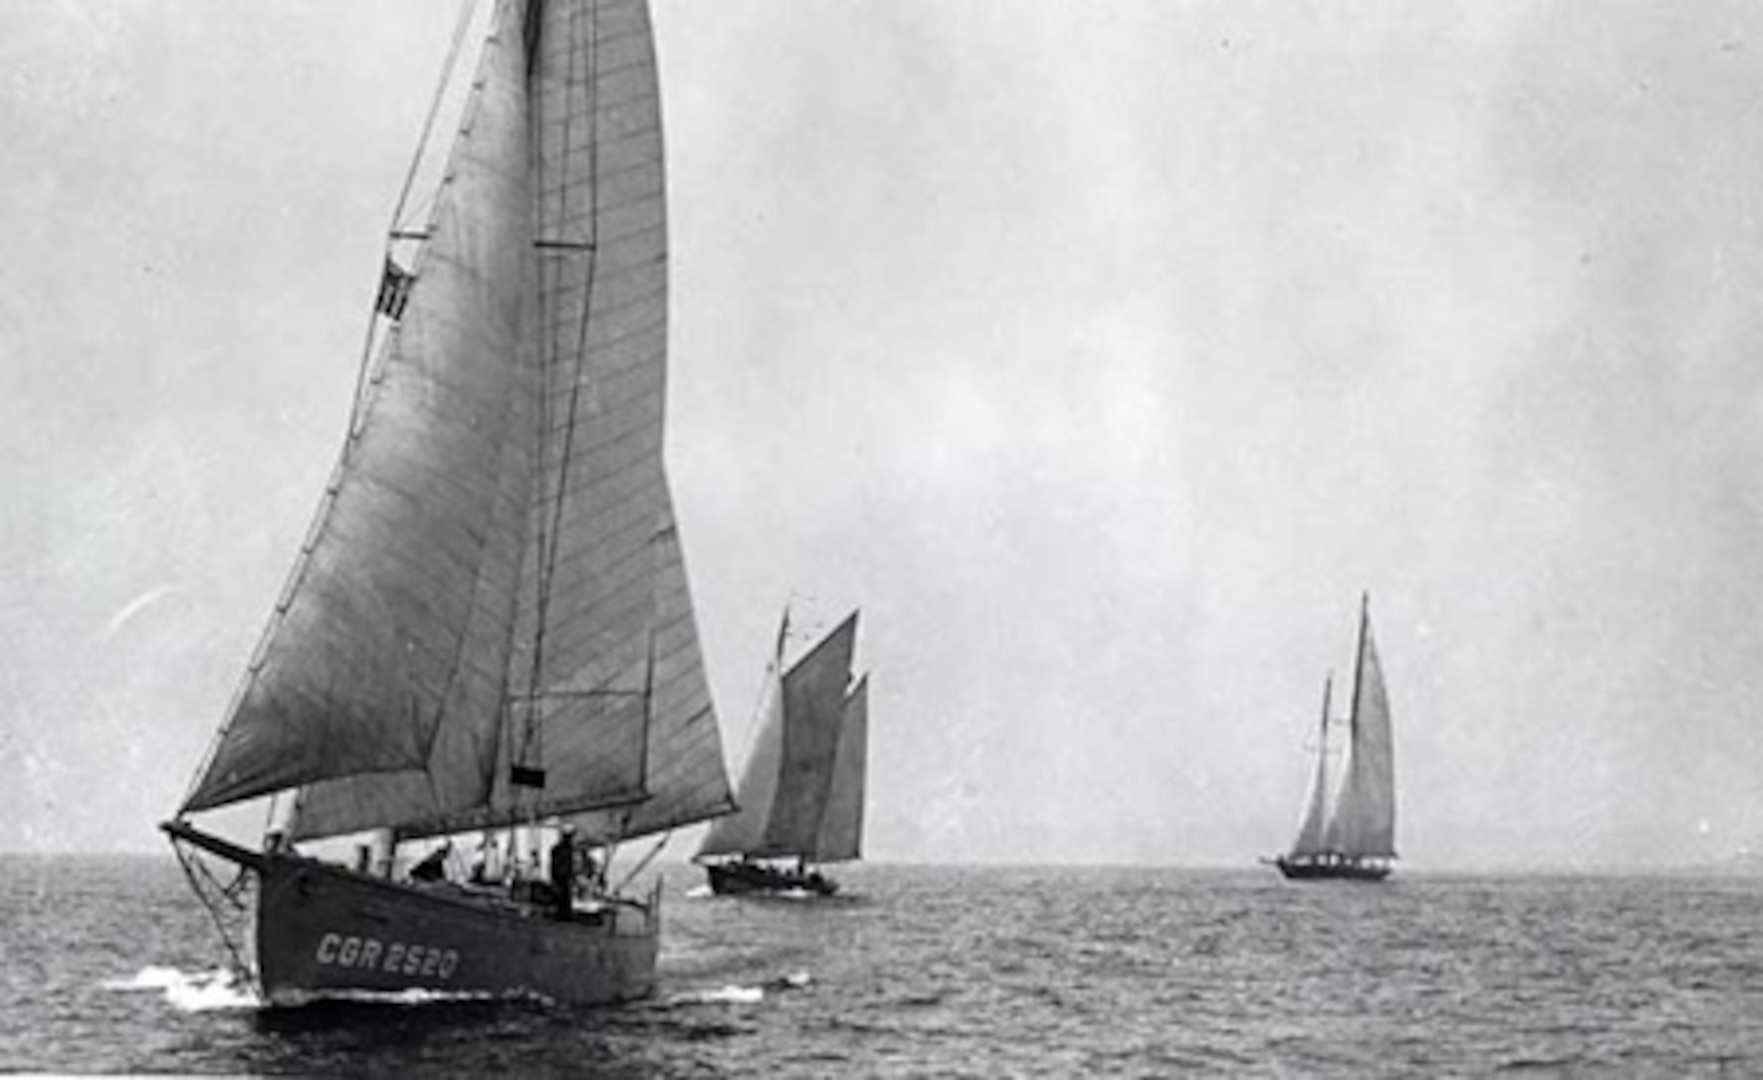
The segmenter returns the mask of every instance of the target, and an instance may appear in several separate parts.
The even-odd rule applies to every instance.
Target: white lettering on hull
[[[459,959],[456,950],[420,944],[395,941],[384,943],[375,938],[326,932],[321,938],[316,948],[316,959],[320,965],[446,980],[454,973]]]

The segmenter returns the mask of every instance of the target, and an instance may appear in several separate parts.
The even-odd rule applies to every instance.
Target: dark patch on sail
[[[376,302],[376,311],[395,321],[402,318],[415,280],[415,275],[399,266],[393,259],[387,257],[384,262],[382,278]]]
[[[523,29],[523,42],[528,75],[538,70],[538,51],[541,38],[541,28],[545,5],[545,0],[530,0],[526,13]]]

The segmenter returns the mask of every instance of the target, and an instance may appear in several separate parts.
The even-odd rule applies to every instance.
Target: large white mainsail
[[[1325,848],[1352,857],[1394,858],[1395,797],[1390,709],[1370,623],[1368,597],[1362,603],[1353,703],[1349,721],[1350,731],[1345,775],[1326,830]]]
[[[397,326],[375,366],[348,443],[301,558],[184,813],[301,786],[295,837],[316,837],[381,827],[416,836],[613,807],[595,819],[606,839],[655,832],[726,812],[732,805],[662,458],[666,363],[666,238],[660,107],[647,6],[640,0],[575,3],[502,0]],[[538,791],[509,782],[516,767],[545,781]]]

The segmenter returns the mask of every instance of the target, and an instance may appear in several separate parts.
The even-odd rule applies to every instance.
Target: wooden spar
[[[264,853],[252,851],[224,839],[200,832],[179,818],[161,823],[160,829],[175,840],[181,840],[248,869],[261,872],[265,863]]]

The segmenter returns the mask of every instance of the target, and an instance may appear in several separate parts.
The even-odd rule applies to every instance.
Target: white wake
[[[220,969],[207,972],[187,973],[173,967],[147,966],[128,979],[107,980],[102,985],[104,989],[125,992],[161,992],[166,1001],[182,1011],[193,1012],[232,1009],[255,1009],[263,1004],[251,987],[231,971]]]
[[[812,982],[811,975],[805,971],[799,971],[766,981],[763,985],[753,986],[726,985],[720,988],[681,992],[669,997],[666,1002],[668,1006],[719,1004],[756,1004],[763,1001],[768,991],[779,991],[805,988]]]
[[[667,999],[667,1005],[727,1004],[753,1004],[761,1002],[764,997],[764,988],[755,986],[749,987],[728,985],[718,989],[691,991],[673,995]]]

